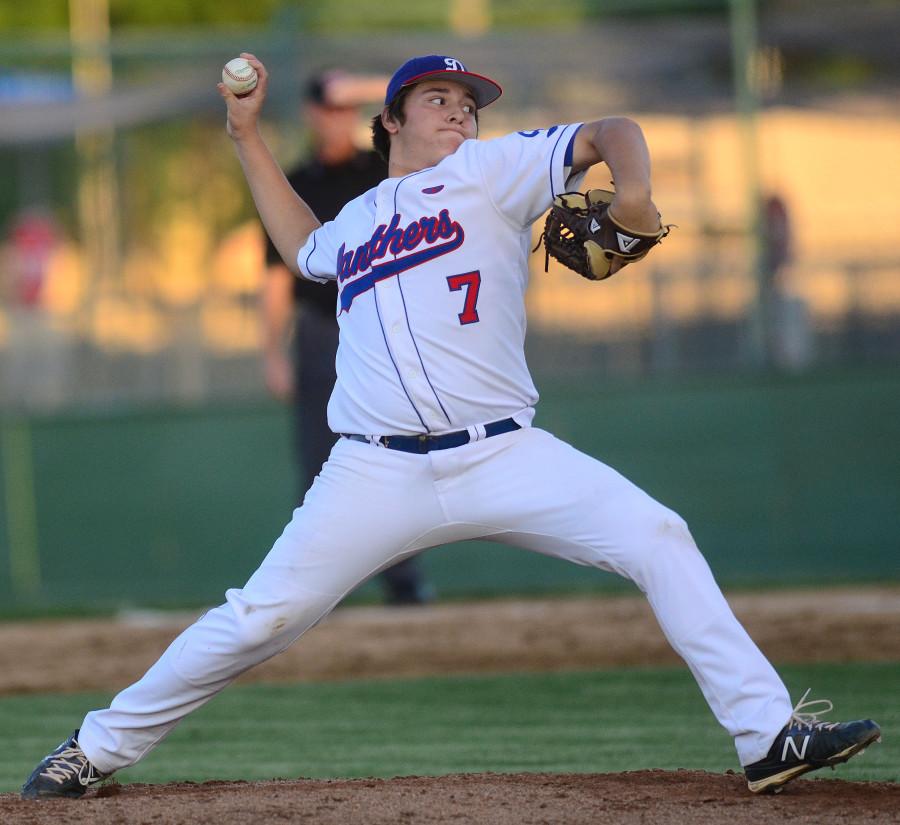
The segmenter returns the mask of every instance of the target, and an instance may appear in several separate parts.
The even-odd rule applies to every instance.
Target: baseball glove
[[[615,255],[629,263],[641,259],[669,232],[671,227],[660,224],[660,228],[654,233],[637,232],[620,224],[608,212],[615,193],[606,190],[592,189],[583,194],[578,192],[564,193],[555,198],[546,220],[542,236],[534,250],[543,242],[546,250],[545,272],[548,268],[550,256],[590,280],[602,280],[611,276],[610,268]]]

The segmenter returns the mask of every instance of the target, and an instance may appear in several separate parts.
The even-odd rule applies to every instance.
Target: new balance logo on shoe
[[[807,749],[811,736],[808,734],[804,736],[802,744],[798,751],[795,738],[790,736],[785,736],[784,745],[781,757],[782,761],[787,761],[789,749],[793,750],[796,759],[801,760],[805,757]]]

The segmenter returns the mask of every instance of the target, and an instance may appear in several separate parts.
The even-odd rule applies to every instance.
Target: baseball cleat
[[[33,799],[61,797],[78,798],[84,794],[88,786],[111,775],[102,773],[93,766],[79,746],[77,739],[80,730],[75,730],[73,734],[40,762],[23,786],[21,794],[22,798]]]
[[[819,720],[817,713],[801,712],[803,708],[821,704],[828,705],[818,713],[826,713],[833,708],[830,700],[815,700],[804,703],[808,690],[792,712],[791,720],[776,737],[766,757],[744,767],[749,789],[755,793],[779,793],[786,783],[805,773],[824,767],[833,767],[864,751],[871,744],[881,740],[880,727],[872,720],[827,723]]]

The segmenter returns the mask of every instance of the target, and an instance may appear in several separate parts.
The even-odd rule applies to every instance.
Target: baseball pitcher
[[[246,670],[283,650],[334,608],[358,584],[393,563],[437,544],[484,538],[616,573],[633,581],[645,593],[667,639],[687,663],[714,715],[733,739],[751,791],[774,791],[799,774],[846,760],[880,737],[875,722],[823,723],[820,704],[801,701],[793,708],[782,680],[736,620],[682,518],[609,467],[532,424],[538,397],[523,354],[531,224],[554,206],[544,232],[549,251],[594,280],[605,278],[651,251],[666,230],[651,196],[650,157],[641,128],[629,118],[615,117],[517,132],[490,140],[478,141],[479,112],[502,94],[498,84],[448,56],[412,57],[392,75],[381,115],[373,123],[374,144],[389,160],[389,178],[346,205],[333,221],[322,224],[288,184],[259,132],[259,117],[269,81],[265,66],[252,55],[244,55],[260,76],[255,90],[239,98],[222,85],[228,128],[267,233],[297,277],[337,285],[335,313],[340,329],[335,385],[328,407],[329,425],[340,437],[303,503],[250,580],[181,634],[143,678],[117,695],[109,708],[88,713],[82,725],[35,769],[22,791],[25,797],[80,796],[88,785],[138,761],[184,718]],[[588,167],[604,161],[615,180],[615,192],[576,194]]]

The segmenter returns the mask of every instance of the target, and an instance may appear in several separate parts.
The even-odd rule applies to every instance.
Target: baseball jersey
[[[555,194],[577,188],[584,174],[571,175],[573,141],[581,123],[511,134],[491,140],[468,140],[438,164],[403,177],[389,178],[346,205],[334,220],[319,227],[298,252],[298,267],[305,278],[321,282],[336,281],[340,341],[336,361],[337,380],[328,405],[328,424],[334,432],[372,435],[443,433],[511,417],[525,427],[531,422],[538,396],[525,361],[524,344],[526,329],[525,293],[528,282],[532,223],[549,207]]]

